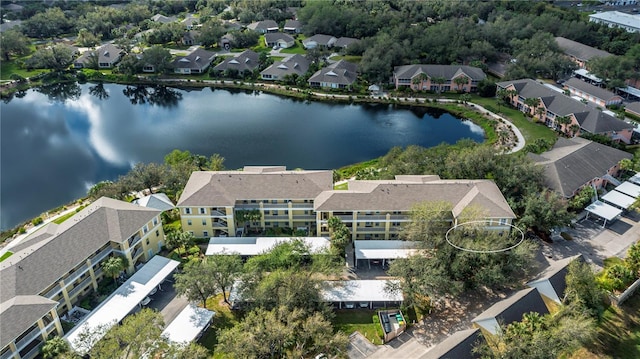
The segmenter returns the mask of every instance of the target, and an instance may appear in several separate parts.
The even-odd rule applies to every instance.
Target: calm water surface
[[[71,84],[36,90],[30,90],[5,103],[0,104],[0,190],[0,227],[6,229],[48,210],[83,196],[91,185],[102,180],[117,178],[137,162],[162,162],[165,154],[177,148],[208,156],[217,152],[226,158],[226,168],[239,168],[245,165],[285,165],[290,168],[331,169],[381,156],[394,146],[420,145],[427,147],[444,142],[453,143],[462,138],[483,139],[483,129],[467,121],[460,121],[447,113],[405,108],[399,109],[384,105],[344,105],[303,102],[267,94],[259,94],[206,88],[200,91],[87,84],[81,85]]]

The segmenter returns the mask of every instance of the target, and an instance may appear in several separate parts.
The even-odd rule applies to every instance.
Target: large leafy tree
[[[145,65],[149,65],[153,66],[156,73],[161,74],[165,72],[171,65],[171,55],[168,49],[166,49],[159,45],[155,45],[143,52],[142,61]]]
[[[191,301],[201,301],[204,308],[206,308],[206,300],[210,297],[216,294],[218,288],[213,280],[213,276],[215,275],[215,267],[211,266],[207,261],[189,261],[184,267],[183,272],[175,275],[175,288],[177,293],[184,296]]]
[[[56,71],[66,70],[73,62],[74,56],[71,49],[63,45],[55,45],[50,47],[38,49],[25,63],[26,68],[39,68],[50,69]]]
[[[70,353],[70,347],[67,341],[60,337],[53,337],[45,342],[41,349],[41,354],[44,359],[51,359],[58,358],[62,355]]]
[[[38,13],[24,21],[22,24],[25,34],[31,37],[44,38],[54,37],[68,31],[71,25],[64,12],[58,7],[52,7],[43,12]]]
[[[565,296],[562,300],[563,304],[573,309],[574,312],[593,317],[598,317],[604,312],[604,305],[605,293],[597,283],[594,271],[589,264],[579,260],[573,260],[569,265],[566,277],[565,276],[566,283]]]
[[[0,33],[0,52],[2,53],[2,57],[7,61],[10,61],[10,55],[24,55],[29,53],[28,40],[22,33],[14,29],[10,29],[10,30]]]
[[[206,265],[211,274],[211,279],[217,288],[223,295],[223,299],[225,303],[229,304],[229,294],[234,284],[240,276],[243,270],[243,264],[239,255],[229,255],[224,254],[220,255],[209,256],[205,259]]]

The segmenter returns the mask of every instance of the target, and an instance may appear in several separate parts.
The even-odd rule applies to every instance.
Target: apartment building
[[[60,224],[49,223],[12,248],[13,255],[0,263],[0,277],[2,281],[0,298],[0,358],[34,358],[39,352],[39,348],[50,336],[63,334],[60,318],[65,316],[82,298],[96,290],[104,275],[101,264],[111,256],[125,256],[129,264],[128,273],[134,272],[139,264],[147,261],[159,251],[163,244],[164,235],[160,218],[161,211],[103,197]]]
[[[485,180],[442,180],[437,176],[397,176],[395,180],[383,181],[351,181],[347,191],[333,190],[331,171],[286,171],[285,167],[245,167],[243,171],[193,172],[177,205],[181,213],[183,228],[198,237],[225,236],[241,236],[244,229],[248,226],[261,229],[283,227],[305,230],[311,236],[329,236],[327,223],[330,217],[337,216],[350,228],[354,240],[367,239],[396,239],[403,223],[410,220],[409,214],[415,204],[430,201],[446,201],[452,204],[452,225],[456,224],[459,217],[466,208],[474,206],[481,210],[490,228],[505,229],[516,216],[493,181]],[[242,213],[254,213],[247,223]]]
[[[237,231],[243,231],[248,228],[288,228],[305,230],[309,233],[315,233],[314,199],[323,191],[332,190],[333,186],[332,172],[327,170],[311,171],[289,171],[283,166],[247,166],[241,171],[193,172],[177,204],[181,214],[182,228],[193,233],[196,237],[227,236],[236,236]]]
[[[453,65],[416,64],[412,65],[398,66],[394,68],[392,81],[396,89],[405,86],[409,86],[413,91],[424,90],[438,92],[458,91],[469,92],[475,92],[480,81],[486,79],[486,75],[480,68],[469,66]]]

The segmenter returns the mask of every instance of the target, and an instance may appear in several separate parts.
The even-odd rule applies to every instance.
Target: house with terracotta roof
[[[310,62],[305,56],[298,54],[293,55],[293,56],[286,58],[281,61],[276,61],[261,72],[261,79],[269,81],[282,81],[286,76],[290,76],[294,75],[299,76],[303,76],[309,70]]]
[[[504,81],[496,84],[499,91],[504,91],[510,104],[522,112],[537,118],[548,126],[569,135],[578,136],[582,131],[590,133],[603,135],[615,141],[620,141],[630,144],[634,126],[587,105],[562,93],[552,89],[531,79],[518,79],[520,80]]]
[[[357,65],[343,60],[341,60],[319,70],[310,77],[308,81],[310,87],[332,88],[339,89],[347,89],[351,88],[357,77]]]
[[[13,255],[0,263],[0,276],[2,283],[0,294],[0,346],[3,358],[33,358],[40,354],[39,347],[53,335],[63,336],[63,330],[60,319],[73,309],[82,298],[97,290],[99,281],[107,279],[101,264],[112,256],[124,256],[129,264],[126,272],[133,273],[137,266],[150,260],[162,248],[164,235],[160,218],[161,211],[103,197],[60,224],[50,223],[30,235],[12,248]]]
[[[238,210],[257,210],[260,217],[253,220],[253,225],[262,228],[307,228],[309,235],[329,236],[328,222],[331,217],[339,217],[351,231],[353,240],[378,239],[397,239],[402,224],[410,220],[410,212],[416,204],[432,201],[445,201],[451,204],[451,225],[456,225],[461,214],[469,207],[478,208],[483,214],[488,229],[505,230],[516,217],[495,183],[489,180],[442,180],[437,176],[396,176],[396,180],[376,181],[350,181],[348,190],[333,190],[332,171],[288,171],[282,166],[258,167],[247,166],[241,171],[193,172],[177,204],[181,214],[183,228],[198,237],[229,235],[234,236],[237,229],[236,216]]]
[[[606,185],[610,178],[618,176],[620,169],[619,164],[621,160],[634,158],[632,154],[612,147],[578,137],[572,138],[558,138],[552,149],[539,155],[530,153],[528,155],[535,163],[543,167],[546,186],[566,198],[571,198],[586,186],[594,186],[599,189]]]
[[[173,68],[175,73],[182,74],[198,74],[205,73],[216,55],[214,52],[207,51],[201,48],[198,48],[185,56],[178,56],[172,63]]]
[[[602,107],[613,105],[621,104],[623,100],[622,97],[604,88],[593,85],[574,77],[572,77],[563,84],[565,88],[569,91],[571,95],[579,97]]]
[[[562,37],[556,37],[555,39],[557,44],[563,52],[581,68],[586,68],[588,61],[594,58],[601,57],[599,58],[612,56],[612,54],[608,52]]]
[[[396,89],[407,86],[416,91],[423,90],[439,92],[456,91],[473,92],[477,90],[478,83],[486,78],[486,74],[479,68],[470,66],[456,65],[435,65],[418,64],[410,65],[398,66],[394,68],[393,77],[392,81],[395,85]]]

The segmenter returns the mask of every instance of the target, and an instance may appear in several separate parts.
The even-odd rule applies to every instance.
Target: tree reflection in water
[[[170,108],[177,106],[180,100],[182,100],[182,94],[176,90],[162,85],[143,85],[131,86],[127,85],[123,90],[123,94],[129,99],[132,104],[147,104]]]
[[[108,92],[106,90],[103,83],[99,83],[94,86],[89,87],[89,93],[99,99],[102,100],[108,99],[110,96]]]
[[[67,100],[78,100],[81,94],[81,89],[79,85],[75,82],[56,82],[41,86],[36,89],[39,92],[47,96],[51,101],[55,101],[64,102]]]

